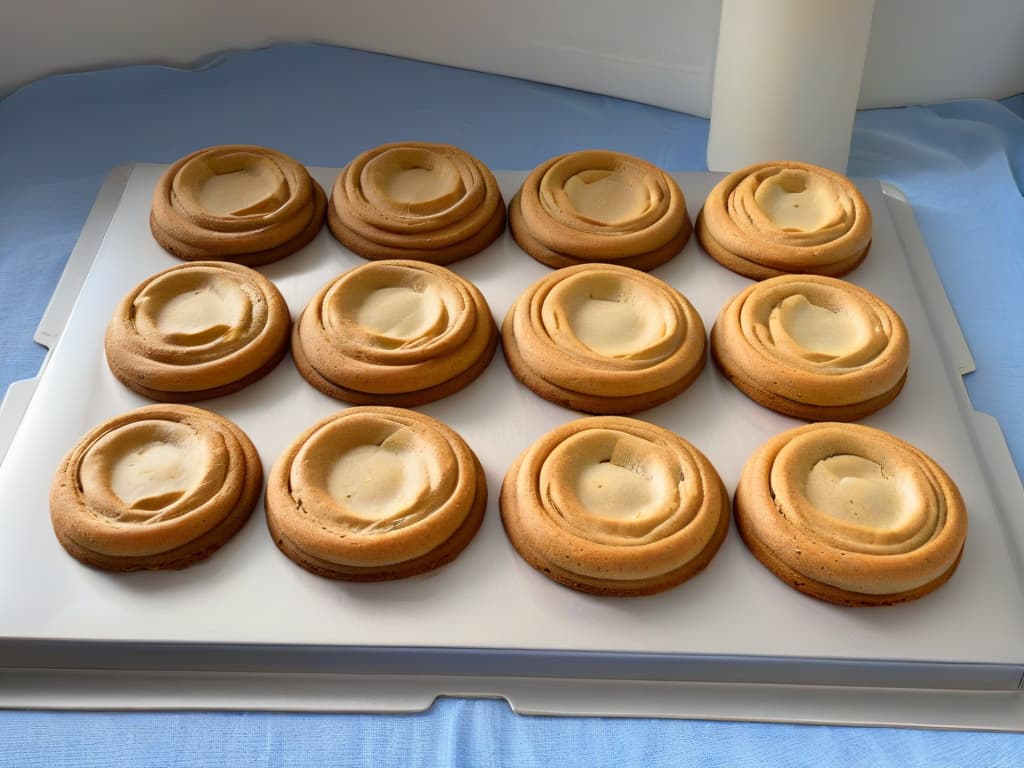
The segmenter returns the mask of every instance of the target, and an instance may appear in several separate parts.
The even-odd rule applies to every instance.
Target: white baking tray
[[[420,409],[454,426],[480,455],[492,497],[478,537],[455,562],[432,574],[385,584],[349,584],[320,579],[280,555],[267,533],[261,505],[241,532],[211,559],[180,572],[111,574],[87,568],[65,554],[50,528],[46,493],[59,458],[94,424],[147,402],[118,384],[103,361],[103,330],[118,299],[142,279],[177,262],[154,243],[147,224],[151,192],[163,166],[138,165],[116,171],[103,189],[39,334],[55,344],[38,380],[12,389],[0,425],[14,435],[0,469],[0,705],[49,707],[242,708],[386,711],[423,709],[441,694],[505,697],[520,712],[671,716],[1024,730],[1024,581],[1021,564],[1024,494],[995,421],[972,410],[960,376],[974,367],[905,200],[873,181],[861,184],[875,214],[874,244],[867,260],[849,277],[897,307],[909,328],[913,353],[907,387],[893,404],[864,422],[891,431],[929,452],[959,484],[970,511],[970,531],[961,566],[952,580],[934,594],[911,604],[875,609],[840,608],[806,597],[776,580],[748,553],[734,529],[706,571],[673,591],[647,598],[600,598],[561,588],[520,560],[503,534],[495,498],[503,475],[517,454],[545,431],[580,415],[543,401],[515,381],[500,355],[469,389]],[[747,401],[710,364],[692,388],[674,400],[638,416],[678,431],[708,455],[731,490],[749,453],[770,436],[799,423]],[[344,406],[309,387],[287,359],[266,378],[234,395],[202,404],[234,420],[252,437],[268,469],[284,446],[309,425]],[[498,320],[525,287],[549,271],[522,253],[507,233],[488,250],[453,267],[481,288]],[[362,262],[324,232],[306,250],[261,270],[278,284],[295,317],[322,283]],[[721,305],[749,282],[712,262],[693,240],[677,258],[654,272],[690,297],[709,329]],[[684,172],[676,175],[695,215],[718,175]],[[526,174],[498,173],[507,200]],[[337,170],[316,169],[316,177],[329,188]]]

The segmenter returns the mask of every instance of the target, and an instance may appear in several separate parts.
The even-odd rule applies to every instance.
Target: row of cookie
[[[302,376],[323,393],[348,403],[411,407],[440,399],[468,385],[488,366],[497,346],[498,332],[485,297],[470,281],[443,267],[411,260],[368,262],[324,284],[307,305],[292,328],[286,301],[271,281],[250,268],[218,261],[176,265],[144,281],[122,299],[107,329],[105,347],[110,370],[128,387],[156,401],[189,402],[230,393],[268,373],[287,352],[290,334],[293,360]],[[555,270],[526,289],[509,310],[501,327],[502,349],[514,376],[544,399],[587,413],[626,414],[649,408],[677,396],[692,384],[705,365],[707,340],[702,318],[683,294],[654,276],[617,265],[589,264]],[[725,304],[711,332],[712,356],[737,387],[754,400],[778,412],[812,420],[856,420],[879,409],[901,392],[910,362],[908,335],[897,313],[870,292],[832,277],[789,275],[752,284]]]
[[[460,149],[444,144],[407,143],[384,145],[364,152],[342,169],[329,198],[301,164],[280,152],[256,146],[228,145],[199,150],[174,163],[161,178],[154,193],[150,222],[155,239],[170,253],[185,260],[225,260],[252,266],[267,264],[299,250],[314,238],[326,218],[330,231],[349,250],[368,259],[414,259],[445,265],[482,251],[504,231],[507,209],[493,174],[482,162]],[[508,206],[507,220],[514,239],[531,256],[554,269],[593,261],[649,270],[666,262],[681,251],[693,232],[682,190],[666,172],[644,160],[618,152],[587,150],[551,158],[530,173]],[[864,198],[848,179],[826,169],[793,161],[758,164],[729,175],[713,189],[697,218],[697,235],[708,254],[735,272],[758,279],[790,272],[839,276],[852,270],[865,257],[871,241],[871,212]]]
[[[768,441],[748,460],[732,502],[739,531],[750,550],[769,570],[798,590],[832,602],[853,605],[888,604],[918,598],[946,582],[958,564],[966,533],[966,510],[954,483],[927,455],[890,434],[863,426],[823,422],[790,430]],[[729,496],[717,472],[702,453],[679,435],[655,425],[624,417],[589,417],[561,425],[528,446],[507,472],[500,494],[501,517],[510,542],[529,565],[561,584],[589,593],[626,596],[652,594],[677,586],[703,569],[719,550],[729,527]],[[366,582],[402,578],[432,570],[452,560],[471,542],[485,515],[488,491],[480,461],[459,435],[437,420],[410,410],[374,406],[347,408],[302,432],[274,463],[266,487],[266,523],[279,550],[307,570],[329,578]],[[211,554],[245,524],[263,487],[261,460],[246,435],[228,419],[190,406],[154,405],[132,411],[95,428],[64,458],[51,487],[51,517],[57,537],[69,553],[88,565],[116,571],[184,567]]]

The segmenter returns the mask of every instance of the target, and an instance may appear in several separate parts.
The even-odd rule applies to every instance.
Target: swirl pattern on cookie
[[[665,282],[637,270],[609,264],[586,264],[554,271],[525,290],[508,311],[502,326],[502,348],[513,374],[538,395],[566,407],[590,413],[625,414],[649,408],[673,398],[691,385],[703,368],[706,357],[706,336],[702,319],[685,297]]]
[[[67,455],[56,472],[50,491],[51,518],[57,538],[69,553],[87,565],[109,570],[178,569],[211,555],[243,525],[253,510],[262,487],[262,463],[251,441],[234,423],[218,415],[191,406],[175,405],[150,405],[125,413],[91,430]]]
[[[264,265],[294,253],[309,243],[322,228],[326,207],[326,194],[304,167],[289,156],[268,148],[245,145],[222,145],[199,150],[177,161],[162,175],[155,189],[150,219],[151,230],[158,243],[171,254],[184,260],[223,260],[250,266]]]
[[[509,206],[509,229],[520,247],[538,261],[554,268],[593,262],[612,263],[647,271],[666,262],[682,250],[692,233],[684,196],[677,183],[657,166],[632,156],[610,151],[587,150],[554,157],[532,170]]]
[[[714,259],[734,272],[758,280],[788,273],[816,274],[839,277],[853,270],[867,254],[872,239],[872,215],[866,200],[849,179],[828,169],[804,163],[787,161],[757,164],[729,174],[713,188],[698,216],[696,230],[701,245]]]
[[[419,405],[445,397],[467,386],[486,368],[497,347],[497,328],[483,294],[469,281],[443,267],[417,261],[393,260],[369,263],[353,269],[322,287],[305,308],[293,331],[292,354],[299,371],[315,388],[337,399],[356,404],[410,406]]]
[[[506,475],[500,496],[502,520],[511,543],[528,564],[553,580],[580,591],[608,595],[648,595],[674,587],[701,571],[716,553],[727,532],[729,521],[729,498],[716,471],[704,455],[681,437],[663,428],[630,418],[605,416],[585,418],[562,425],[536,441],[516,461]]]
[[[956,485],[932,459],[912,445],[888,433],[860,425],[822,423],[795,428],[774,437],[757,450],[745,466],[734,500],[737,527],[752,553],[779,578],[800,591],[828,601],[848,605],[882,605],[916,599],[937,588],[949,578],[959,562],[967,531],[967,511]]]
[[[889,404],[903,388],[909,364],[910,347],[907,331],[899,315],[887,304],[870,292],[839,279],[809,275],[786,275],[753,284],[725,304],[711,331],[712,356],[724,373],[744,394],[762,405],[783,414],[810,420],[849,421],[859,419]]]
[[[493,174],[482,162],[459,148],[443,144],[412,142],[383,145],[360,154],[342,170],[334,184],[328,209],[328,226],[334,235],[346,248],[367,259],[410,259],[445,265],[481,252],[504,231],[506,217],[504,200]]]
[[[273,283],[253,269],[225,262],[194,262],[173,267],[144,280],[124,297],[118,305],[105,333],[105,349],[108,365],[116,377],[130,389],[152,399],[167,402],[191,402],[232,393],[270,372],[287,352],[291,321],[286,301]]]
[[[473,538],[481,523],[487,500],[486,481],[477,457],[457,433],[443,423],[422,414],[402,409],[370,406],[349,408],[320,422],[299,436],[275,463],[268,481],[266,510],[269,529],[280,551],[307,570],[325,577],[356,581],[373,581],[402,578],[431,570],[453,560]]]

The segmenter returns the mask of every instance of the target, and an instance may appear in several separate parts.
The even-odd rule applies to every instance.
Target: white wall
[[[926,103],[966,97],[1002,98],[1024,91],[1024,0],[876,0],[870,40],[861,91],[861,107],[901,106],[910,103]]]
[[[0,94],[45,74],[129,63],[163,63],[186,65],[221,49],[257,47],[275,41],[318,41],[562,84],[708,116],[720,0],[409,0],[147,0],[0,0]],[[888,106],[969,96],[1000,97],[1024,90],[1024,1],[1014,0],[877,0],[860,105]]]

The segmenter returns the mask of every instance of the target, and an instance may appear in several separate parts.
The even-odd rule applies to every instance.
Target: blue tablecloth
[[[440,141],[460,145],[495,169],[526,169],[559,152],[592,147],[632,152],[670,170],[706,170],[707,120],[592,94],[350,50],[311,45],[288,45],[223,55],[191,71],[149,66],[46,78],[0,100],[0,358],[0,392],[15,380],[35,375],[45,353],[30,340],[101,184],[111,166],[134,161],[169,162],[202,145],[251,142],[275,147],[310,165],[341,166],[363,149],[395,140]],[[520,717],[495,701],[442,700],[425,714],[388,716],[239,713],[84,713],[0,712],[0,765],[408,765],[787,765],[1024,765],[1024,737],[996,734],[644,720]],[[978,366],[965,380],[975,406],[998,417],[1020,473],[1024,462],[1024,325],[1016,312],[1024,289],[1024,96],[1000,101],[964,101],[934,106],[862,112],[857,116],[849,173],[891,181],[907,194]]]

